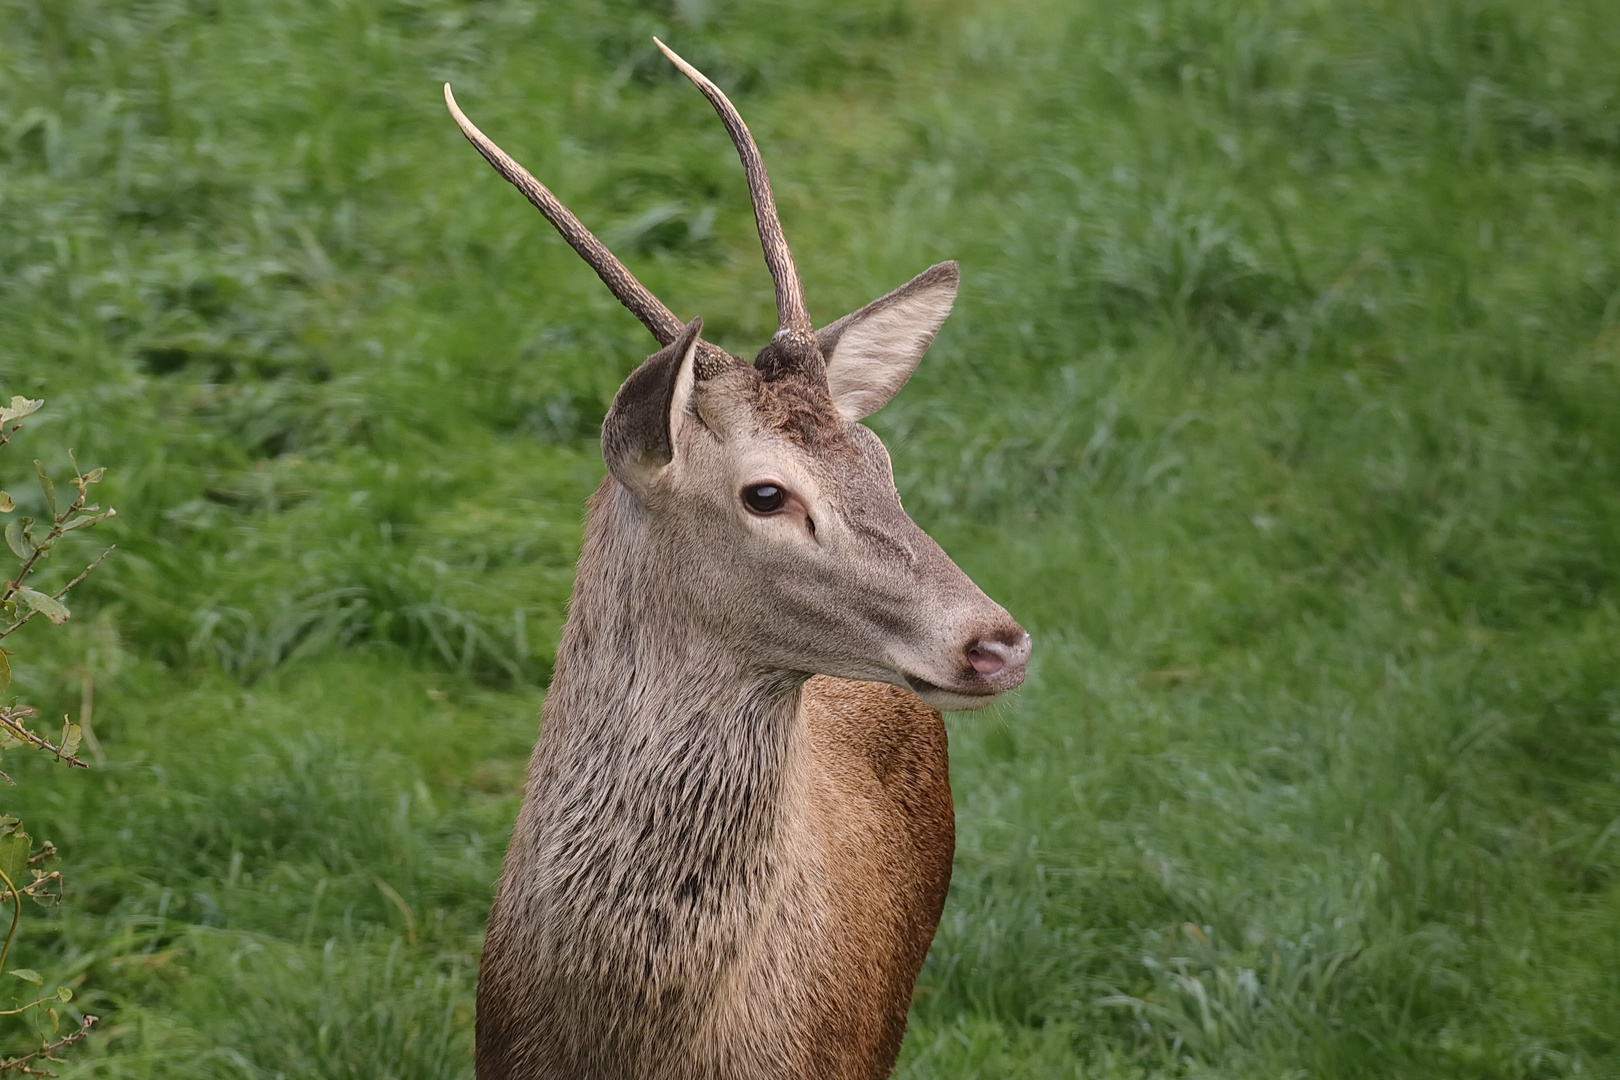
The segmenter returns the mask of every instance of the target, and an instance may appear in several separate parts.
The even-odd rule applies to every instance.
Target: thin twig
[[[19,1015],[30,1010],[45,1005],[47,1001],[56,1001],[60,999],[53,997],[36,996],[34,1000],[16,1008],[4,1010],[0,1010],[0,1016],[10,1016]]]
[[[21,568],[15,579],[7,583],[4,592],[0,594],[0,603],[8,602],[20,591],[23,582],[32,571],[38,560],[52,549],[71,528],[82,527],[78,524],[70,524],[72,519],[81,512],[92,513],[99,511],[99,505],[86,507],[90,486],[99,481],[105,470],[93,470],[90,478],[81,472],[70,449],[69,456],[74,468],[73,481],[77,494],[65,510],[52,516],[50,532],[24,560]],[[55,505],[54,491],[41,463],[36,460],[42,488],[51,487],[46,493],[54,512]],[[102,517],[113,517],[117,511],[109,509]]]
[[[46,751],[71,766],[89,768],[88,764],[75,756],[63,753],[61,749],[45,737],[33,731],[21,722],[22,718],[38,715],[36,711],[26,706],[19,707],[0,707],[0,730],[5,732],[34,748]]]
[[[41,900],[39,892],[44,886],[52,884],[60,884],[62,877],[59,871],[53,871],[43,875],[21,889],[21,894],[37,901]],[[11,898],[9,893],[0,894],[0,904]],[[61,896],[59,894],[51,899],[60,902]]]
[[[53,1056],[55,1052],[87,1037],[91,1028],[100,1020],[97,1016],[86,1014],[82,1019],[80,1029],[65,1036],[52,1043],[44,1043],[43,1038],[39,1049],[25,1056],[0,1062],[0,1072],[15,1071],[29,1075],[53,1077],[57,1074],[44,1070],[35,1070],[30,1063],[37,1061],[60,1061]]]
[[[116,548],[116,543],[110,546],[78,575],[54,594],[52,594],[52,599],[60,600],[67,592],[80,583]],[[0,632],[0,639],[4,638],[28,622],[39,613],[35,608],[11,625]],[[10,583],[15,586],[16,582]]]
[[[23,581],[32,571],[37,561],[48,553],[66,532],[65,525],[69,518],[82,509],[87,496],[82,488],[67,509],[53,518],[51,530],[26,558],[16,578],[8,583],[4,592],[0,594],[0,603],[8,601],[21,589]]]
[[[79,574],[61,589],[53,595],[53,599],[59,599],[71,589],[81,582],[116,548],[116,544],[111,545]]]

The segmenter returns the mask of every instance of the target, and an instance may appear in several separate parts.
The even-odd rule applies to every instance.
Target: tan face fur
[[[859,419],[883,404],[903,385],[950,309],[957,279],[955,264],[943,264],[817,335],[826,377],[818,380],[815,365],[730,365],[700,379],[695,373],[696,325],[648,364],[669,380],[667,444],[649,451],[614,454],[615,425],[651,430],[635,412],[663,405],[635,394],[636,378],[629,380],[603,430],[610,468],[648,513],[648,541],[684,554],[684,574],[668,583],[677,605],[701,617],[708,631],[765,668],[908,686],[938,709],[977,709],[1023,680],[1030,638],[999,605],[990,600],[905,513],[899,502],[886,449]],[[748,500],[750,488],[778,492],[764,512]]]

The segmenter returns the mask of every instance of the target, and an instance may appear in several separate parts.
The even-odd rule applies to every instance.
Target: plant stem
[[[22,907],[21,902],[22,898],[21,894],[5,871],[0,869],[0,880],[4,881],[14,903],[14,912],[9,932],[5,939],[4,946],[0,948],[0,973],[2,973],[19,924]]]
[[[54,594],[52,594],[52,599],[59,599],[74,587],[83,581],[118,545],[114,544],[110,546],[78,575]],[[31,610],[27,614],[0,632],[1,640],[31,620],[39,611]],[[14,588],[21,580],[22,574],[16,581],[11,583]],[[9,598],[9,593],[0,600]]]

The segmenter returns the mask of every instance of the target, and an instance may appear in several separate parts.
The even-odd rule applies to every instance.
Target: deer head
[[[705,94],[725,125],[743,161],[767,265],[775,284],[779,329],[751,364],[701,339],[701,318],[682,324],[544,186],[479,131],[461,112],[446,84],[446,103],[464,134],[498,172],[527,196],[663,346],[630,374],[604,420],[601,448],[641,553],[657,565],[678,566],[662,598],[752,667],[805,675],[820,674],[908,686],[939,709],[977,709],[1022,682],[1030,650],[1030,636],[997,604],[988,598],[902,510],[887,453],[877,435],[859,422],[888,402],[907,381],[951,309],[960,276],[955,262],[938,264],[889,294],[817,331],[813,327],[757,146],[735,108],[716,86],[659,41],[657,46]]]

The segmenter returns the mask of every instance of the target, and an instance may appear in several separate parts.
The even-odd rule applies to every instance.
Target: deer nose
[[[973,642],[965,651],[967,662],[980,677],[1008,687],[1015,686],[1022,681],[1032,647],[1031,636],[1019,629],[1015,634],[1004,635],[1013,639],[1010,643],[1002,637],[983,637]]]

